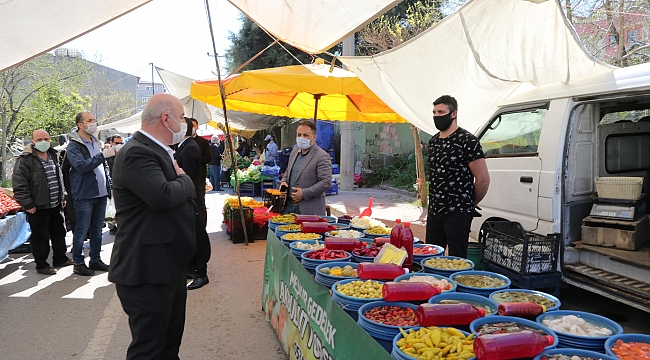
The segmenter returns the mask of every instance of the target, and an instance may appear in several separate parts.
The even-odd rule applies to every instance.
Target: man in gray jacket
[[[63,187],[56,151],[50,147],[50,136],[45,130],[34,130],[32,137],[32,143],[27,145],[15,163],[12,179],[15,200],[25,209],[32,232],[30,242],[37,272],[46,275],[54,275],[57,271],[46,262],[49,254],[51,240],[53,255],[53,267],[60,267],[72,265],[73,261],[66,256],[66,252],[64,219],[61,214],[61,210],[65,205]]]
[[[282,179],[281,189],[286,187],[288,191],[285,204],[284,213],[294,213],[308,215],[326,215],[325,193],[332,185],[332,168],[330,156],[316,144],[316,127],[314,123],[307,121],[301,121],[297,129],[297,147],[292,150],[289,160],[288,167]]]

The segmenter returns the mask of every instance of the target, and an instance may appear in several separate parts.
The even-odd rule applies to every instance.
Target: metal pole
[[[340,124],[341,133],[340,158],[340,170],[341,190],[352,190],[354,182],[354,159],[355,151],[354,134],[355,122],[345,121]],[[351,36],[343,40],[343,55],[348,56],[354,55],[354,35]]]
[[[313,116],[314,121],[314,125],[316,125],[317,120],[318,104],[320,99],[322,95],[320,94],[314,94],[313,96],[315,101],[314,114],[314,118]]]
[[[220,92],[223,108],[225,128],[226,128],[226,134],[227,144],[230,150],[231,156],[231,169],[234,164],[235,184],[235,191],[237,195],[239,206],[240,220],[241,218],[244,237],[246,246],[249,244],[246,223],[246,219],[244,215],[239,186],[239,182],[237,176],[237,170],[238,170],[234,146],[231,139],[228,116],[227,115],[225,90],[221,78],[220,67],[218,61],[218,55],[214,38],[213,29],[208,0],[205,0],[206,9],[212,42],[213,49],[219,84]]]
[[[151,71],[152,89],[152,96],[155,95],[154,75],[154,67],[153,63],[150,63],[151,67]]]

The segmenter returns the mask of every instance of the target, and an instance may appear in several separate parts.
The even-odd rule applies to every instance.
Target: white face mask
[[[300,149],[304,150],[310,148],[311,146],[311,139],[304,138],[300,137],[297,137],[296,140],[297,145]]]
[[[187,123],[181,123],[179,122],[174,118],[170,115],[168,115],[168,116],[180,125],[180,130],[177,132],[175,132],[170,128],[167,129],[173,134],[171,145],[176,144],[183,140],[187,131]]]
[[[41,142],[36,142],[34,145],[37,150],[41,152],[46,152],[50,147],[50,142],[48,141],[39,141]]]
[[[97,124],[95,123],[89,123],[84,126],[83,130],[87,133],[91,135],[94,135],[97,131]]]

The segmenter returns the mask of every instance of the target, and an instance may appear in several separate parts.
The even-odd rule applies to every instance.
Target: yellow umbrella
[[[315,118],[324,120],[405,123],[405,119],[398,115],[382,101],[352,72],[322,64],[310,64],[246,71],[223,80],[226,96],[227,109],[237,111],[298,118]],[[219,90],[219,80],[206,80],[192,82],[190,97],[223,108]]]

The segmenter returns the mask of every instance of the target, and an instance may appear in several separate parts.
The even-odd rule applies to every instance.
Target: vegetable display
[[[443,291],[447,290],[451,290],[453,286],[450,282],[444,279],[440,279],[433,276],[421,275],[415,275],[417,276],[412,276],[407,279],[400,280],[403,282],[425,282],[440,288]]]
[[[304,256],[307,258],[317,260],[332,260],[349,257],[343,250],[330,250],[325,248],[323,249],[317,250],[305,253]],[[314,235],[316,234],[311,234]]]
[[[413,252],[414,255],[435,255],[439,253],[439,249],[433,246],[430,246],[426,245],[428,246],[414,247]]]
[[[315,240],[320,239],[320,235],[319,234],[311,233],[290,233],[285,235],[284,236],[283,234],[282,239],[286,241],[305,240]]]
[[[599,337],[612,335],[612,331],[608,328],[599,326],[575,315],[567,315],[563,316],[560,316],[554,319],[544,319],[541,323],[554,331],[564,333],[581,336]]]
[[[480,288],[495,288],[500,287],[506,285],[506,281],[498,278],[485,275],[471,275],[458,275],[454,277],[454,281],[455,281],[459,284],[471,287]]]
[[[342,268],[338,266],[335,266],[331,268],[325,267],[321,268],[320,271],[322,274],[334,276],[345,277],[358,277],[357,271],[358,270],[349,265],[347,265]]]
[[[509,291],[505,292],[496,293],[492,295],[492,299],[498,303],[509,302],[528,302],[528,301],[543,305],[547,308],[551,308],[557,305],[554,301],[544,296],[538,294],[522,292],[514,291]]]
[[[368,280],[364,281],[358,280],[360,281],[351,281],[347,283],[343,284],[337,284],[336,291],[344,295],[351,297],[369,299],[382,299],[382,292],[383,284],[373,280]]]
[[[447,358],[462,359],[469,359],[475,356],[473,351],[474,335],[465,336],[462,332],[454,328],[441,328],[433,327],[424,327],[417,330],[409,329],[408,333],[400,328],[403,337],[396,342],[399,349],[407,355],[419,359],[432,359],[436,358],[441,359]]]
[[[404,308],[397,306],[380,306],[369,310],[364,313],[364,317],[374,322],[387,325],[396,326],[415,326],[419,325],[416,320],[416,315],[414,310],[410,308]]]
[[[611,350],[619,359],[628,360],[637,360],[650,359],[650,344],[642,342],[625,342],[620,339],[612,346]]]
[[[471,268],[471,264],[467,260],[461,259],[436,258],[435,258],[424,261],[424,264],[430,267],[438,269],[451,270],[459,270]]]
[[[7,214],[16,212],[22,210],[22,207],[12,198],[0,191],[0,218],[4,217]]]

